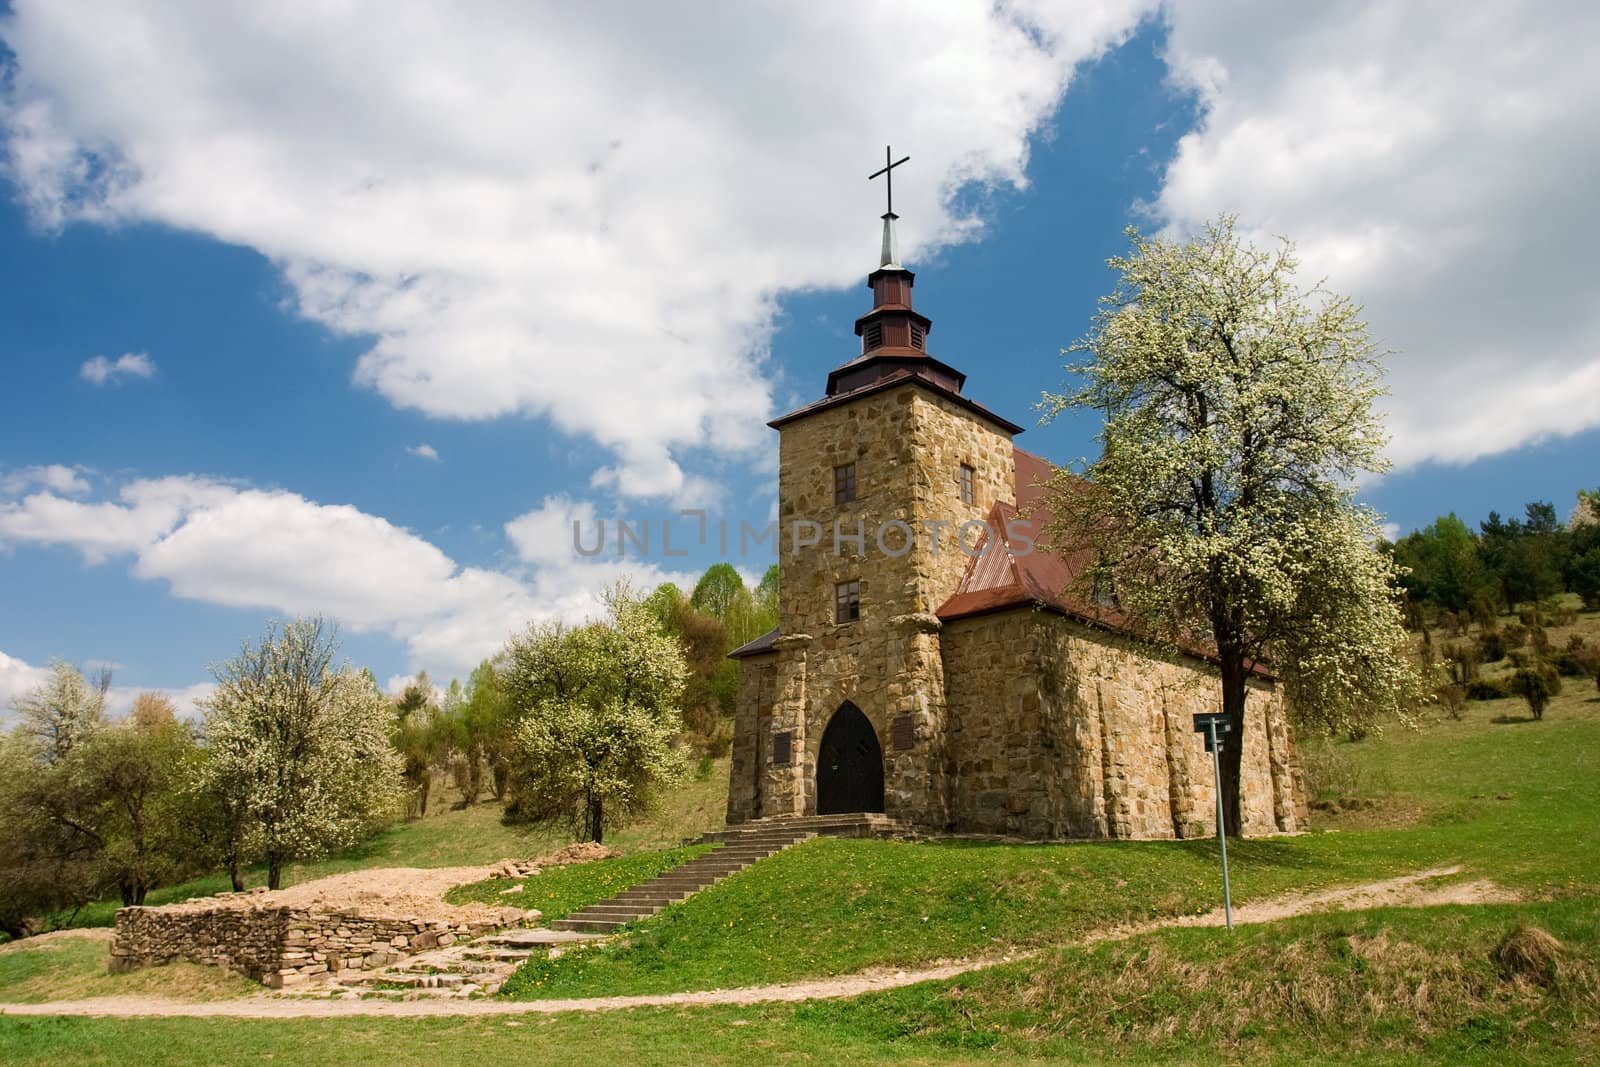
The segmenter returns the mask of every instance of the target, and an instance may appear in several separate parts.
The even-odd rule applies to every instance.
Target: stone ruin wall
[[[505,922],[453,922],[422,919],[362,916],[350,910],[319,912],[282,905],[246,906],[219,903],[211,906],[124,907],[116,913],[110,965],[114,973],[181,961],[224,967],[274,988],[292,988],[324,975],[384,968],[410,954],[448,945],[521,923],[522,911],[511,908]]]
[[[1158,839],[1213,834],[1215,797],[1210,756],[1192,727],[1192,715],[1216,711],[1220,704],[1220,680],[1196,659],[1156,657],[1129,640],[1056,615],[1023,609],[951,622],[941,634],[949,700],[952,816],[959,830],[1048,838]],[[1252,681],[1248,698],[1242,774],[1244,831],[1254,835],[1301,830],[1308,826],[1304,781],[1280,692],[1268,681]]]

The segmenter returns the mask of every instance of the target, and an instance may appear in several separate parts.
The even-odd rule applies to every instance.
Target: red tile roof
[[[1048,482],[1057,469],[1047,461],[1014,446],[1016,506],[1001,503],[992,508],[988,521],[999,541],[993,548],[988,545],[988,534],[976,548],[981,554],[972,559],[956,592],[935,613],[946,620],[1035,604],[1119,630],[1128,622],[1121,612],[1081,601],[1071,588],[1089,562],[1091,554],[1087,549],[1061,555],[1040,546],[1054,517],[1048,503]]]
[[[1128,615],[1117,607],[1093,603],[1082,597],[1077,581],[1091,561],[1092,549],[1082,549],[1061,554],[1038,545],[1047,541],[1046,531],[1055,519],[1048,502],[1055,491],[1048,484],[1058,468],[1042,458],[1014,447],[1017,507],[1002,503],[994,506],[987,522],[999,537],[1004,552],[982,551],[988,535],[977,546],[981,554],[971,560],[958,590],[935,611],[941,620],[947,621],[1029,606],[1053,611],[1104,629],[1139,636]],[[1215,662],[1215,650],[1199,642],[1182,644],[1183,652]],[[1260,663],[1253,665],[1254,674],[1271,678],[1271,672]],[[1075,479],[1071,484],[1081,491],[1088,489],[1088,483]],[[1035,543],[1031,552],[1025,538]]]

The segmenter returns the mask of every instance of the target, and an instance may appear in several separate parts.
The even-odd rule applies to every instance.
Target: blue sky
[[[0,198],[0,360],[8,399],[0,426],[0,699],[34,682],[50,659],[114,662],[122,698],[143,687],[196,695],[207,671],[275,615],[323,610],[343,620],[346,653],[381,677],[461,674],[526,620],[583,617],[607,580],[689,578],[717,558],[697,545],[684,559],[578,561],[566,540],[572,518],[668,518],[687,506],[763,525],[772,506],[776,438],[763,421],[819,396],[827,369],[854,355],[882,192],[865,181],[888,139],[913,160],[895,173],[897,206],[933,353],[968,372],[968,394],[1030,428],[1018,443],[1057,461],[1091,454],[1096,426],[1082,416],[1036,427],[1039,392],[1062,385],[1059,350],[1084,331],[1129,223],[1177,233],[1222,210],[1254,234],[1295,236],[1313,273],[1361,300],[1392,357],[1394,472],[1364,492],[1402,530],[1452,509],[1470,520],[1544,498],[1566,513],[1578,488],[1600,484],[1600,364],[1593,346],[1594,282],[1581,270],[1594,228],[1593,84],[1573,26],[1584,10],[1536,25],[1478,13],[1431,35],[1426,10],[1378,5],[1290,21],[1259,4],[1157,6],[1128,1],[1082,8],[932,4],[914,27],[871,5],[846,25],[821,8],[701,9],[668,19],[608,4],[577,14],[446,16],[395,4],[291,17],[234,5],[3,5],[5,170]],[[927,62],[881,66],[885,36]]]

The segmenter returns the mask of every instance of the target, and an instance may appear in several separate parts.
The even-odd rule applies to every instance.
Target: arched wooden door
[[[816,772],[817,814],[833,814],[884,811],[883,759],[876,733],[867,717],[851,703],[845,702],[833,715],[824,732],[820,746]]]

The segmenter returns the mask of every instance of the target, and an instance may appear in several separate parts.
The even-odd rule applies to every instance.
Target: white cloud
[[[772,398],[763,363],[778,294],[790,289],[852,284],[873,264],[882,191],[864,181],[888,137],[914,158],[897,187],[908,256],[977,234],[982,221],[955,209],[950,195],[966,182],[1023,184],[1029,136],[1053,111],[1075,66],[1133,28],[1146,0],[927,4],[647,5],[441,5],[385,0],[289,8],[236,1],[56,3],[20,0],[0,33],[17,58],[5,114],[10,169],[35,217],[45,223],[157,221],[256,249],[281,266],[300,312],[336,331],[373,338],[354,375],[398,406],[448,418],[536,415],[603,445],[595,484],[631,495],[704,496],[709,483],[683,470],[702,456],[761,462]]]
[[[574,622],[601,615],[600,590],[623,577],[645,590],[664,580],[693,581],[692,575],[669,572],[644,559],[583,559],[572,549],[569,514],[594,515],[593,504],[556,498],[508,525],[506,532],[526,565],[515,572],[460,565],[418,535],[351,506],[319,504],[291,492],[254,489],[203,477],[184,476],[128,481],[108,500],[72,500],[46,490],[0,501],[0,545],[31,544],[73,548],[92,564],[127,556],[135,577],[166,582],[173,595],[207,603],[293,614],[325,613],[353,631],[386,633],[405,643],[412,663],[442,677],[462,676],[527,623],[558,618]],[[0,661],[0,675],[31,676]]]
[[[25,467],[7,471],[0,470],[0,496],[17,495],[34,486],[39,486],[67,496],[81,495],[90,491],[91,486],[83,476],[82,469],[59,464]]]
[[[404,691],[418,680],[418,674],[397,674],[389,677],[382,687],[384,693],[392,699],[400,697]],[[430,688],[433,701],[442,704],[446,694],[446,689],[430,679]]]
[[[1591,45],[1600,35],[1600,8],[1579,1],[1528,7],[1431,3],[1304,6],[1256,2],[1172,5],[1167,59],[1176,81],[1199,91],[1207,113],[1199,128],[1183,138],[1153,210],[1181,230],[1221,211],[1235,211],[1260,239],[1279,232],[1297,239],[1308,279],[1326,275],[1331,286],[1364,302],[1375,336],[1399,353],[1390,360],[1392,455],[1400,465],[1428,460],[1463,461],[1600,425],[1600,282],[1591,267],[1600,211],[1594,192],[1600,179],[1600,73]]]
[[[32,665],[0,651],[0,726],[15,720],[14,702],[28,692],[47,683],[50,677],[50,668]],[[199,717],[197,702],[211,694],[216,686],[211,682],[202,682],[178,689],[123,687],[113,685],[106,695],[106,712],[113,717],[125,716],[139,693],[149,691],[158,692],[171,698],[182,717]],[[105,666],[116,667],[120,665],[90,660],[79,665],[87,674]]]
[[[130,712],[134,702],[141,693],[152,692],[165,696],[172,701],[180,718],[199,719],[202,714],[199,702],[210,697],[217,690],[214,682],[201,682],[178,688],[112,686],[106,695],[106,713],[113,717],[122,717]]]
[[[415,446],[408,446],[405,451],[414,457],[434,461],[440,461],[440,453],[431,445],[424,442]]]
[[[0,651],[0,725],[14,718],[13,705],[16,700],[28,692],[46,683],[50,674],[48,668],[29,665],[25,662]]]
[[[95,385],[116,384],[127,378],[137,378],[148,379],[155,374],[155,364],[146,353],[125,353],[113,361],[104,356],[96,356],[84,362],[80,367],[79,373],[81,378]]]

